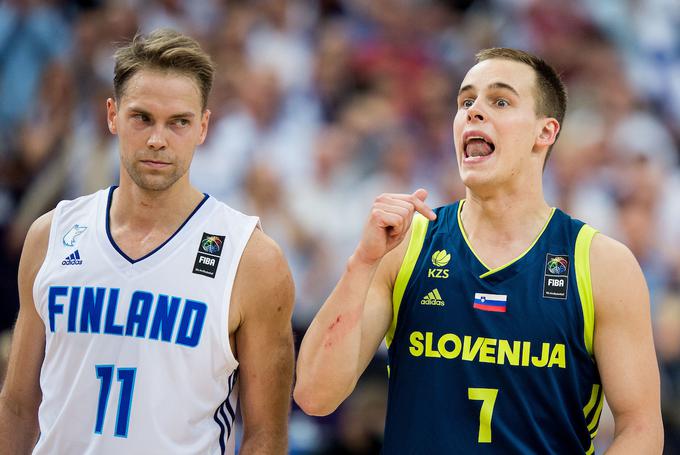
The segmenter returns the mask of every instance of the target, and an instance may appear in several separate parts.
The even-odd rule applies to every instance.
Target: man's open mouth
[[[464,149],[465,157],[477,157],[490,155],[495,149],[495,145],[491,142],[480,136],[470,136],[465,139]]]

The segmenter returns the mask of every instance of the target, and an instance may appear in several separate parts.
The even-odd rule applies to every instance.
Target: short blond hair
[[[202,110],[206,110],[208,98],[213,84],[215,70],[215,66],[209,55],[204,51],[196,40],[171,29],[158,29],[147,35],[138,34],[127,44],[118,48],[114,55],[115,63],[113,84],[115,97],[118,102],[124,94],[127,83],[134,74],[143,69],[149,69],[177,73],[191,77],[195,80],[201,94]]]
[[[526,64],[533,69],[536,76],[536,101],[535,110],[538,115],[555,118],[561,125],[564,118],[567,106],[567,91],[564,83],[555,69],[541,58],[525,51],[509,48],[489,48],[481,51],[476,54],[476,58],[477,62],[493,59],[502,59],[514,61]],[[550,154],[552,147],[551,146],[546,157],[546,161]]]

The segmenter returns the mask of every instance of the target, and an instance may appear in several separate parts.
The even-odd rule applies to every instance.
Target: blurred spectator
[[[234,198],[239,190],[233,186],[240,183],[251,163],[264,162],[273,167],[287,186],[289,182],[309,176],[310,170],[310,156],[312,143],[318,122],[315,105],[303,97],[283,93],[275,72],[251,70],[234,73],[234,85],[238,98],[231,109],[221,118],[216,118],[205,146],[196,151],[196,161],[192,167],[192,177],[200,188],[226,201],[238,205]]]
[[[239,196],[239,207],[246,213],[256,214],[260,217],[263,228],[267,234],[276,239],[284,252],[290,266],[293,277],[296,283],[305,282],[305,273],[311,270],[308,263],[317,256],[317,250],[320,246],[320,239],[309,231],[303,222],[303,218],[295,215],[291,206],[291,200],[282,184],[279,174],[267,163],[256,163],[247,172],[245,176],[244,191]],[[298,288],[298,293],[305,292]],[[303,299],[307,296],[297,297]]]
[[[71,73],[61,64],[55,62],[45,71],[36,103],[29,112],[19,128],[17,136],[18,146],[17,160],[19,173],[15,177],[19,186],[28,190],[20,193],[17,214],[13,217],[5,244],[10,255],[18,255],[29,226],[39,215],[54,207],[58,193],[50,193],[49,200],[41,200],[37,205],[22,213],[21,207],[26,194],[38,185],[53,177],[49,164],[61,155],[66,138],[71,132],[74,108],[74,83]]]
[[[549,200],[556,206],[571,213],[577,218],[586,220],[601,232],[610,235],[614,228],[616,209],[612,195],[613,191],[602,166],[606,162],[605,135],[604,123],[596,110],[577,109],[568,113],[562,126],[559,139],[546,165],[547,178],[544,179],[545,190]]]
[[[319,304],[330,293],[345,264],[335,259],[351,253],[354,243],[362,228],[363,215],[370,205],[364,202],[371,201],[374,196],[363,191],[355,174],[351,169],[357,145],[357,136],[342,128],[336,127],[323,130],[317,137],[314,153],[313,172],[310,178],[293,183],[290,188],[291,204],[294,215],[309,233],[314,233],[316,240],[315,248],[311,250],[305,272],[296,282],[298,302],[295,312],[295,325],[304,330],[318,310]]]
[[[301,1],[287,0],[259,0],[257,4],[261,13],[246,41],[246,49],[249,61],[255,70],[268,70],[274,72],[282,90],[286,92],[303,92],[307,90],[311,79],[312,53],[311,43],[306,39],[307,27],[310,26],[309,4],[303,5]]]
[[[11,146],[15,129],[23,120],[27,112],[37,103],[35,97],[46,66],[64,54],[70,43],[70,30],[59,10],[48,0],[9,0],[0,4],[0,159],[11,152]]]
[[[133,4],[140,20],[140,28],[142,33],[147,33],[158,28],[172,28],[203,39],[205,31],[213,29],[224,13],[224,9],[219,4],[217,0],[203,0],[199,2],[187,0],[156,0],[144,1],[134,0]]]
[[[314,66],[314,80],[315,94],[321,105],[323,120],[330,122],[336,121],[341,107],[358,87],[358,82],[351,66],[352,51],[346,24],[336,21],[328,24],[319,31],[319,35]]]
[[[383,424],[386,414],[386,400],[387,390],[384,380],[372,379],[367,379],[358,386],[343,405],[339,411],[337,430],[327,438],[323,448],[318,454],[323,455],[371,455],[379,453],[382,444]]]

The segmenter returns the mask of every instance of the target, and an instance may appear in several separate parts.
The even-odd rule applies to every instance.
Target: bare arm
[[[372,358],[389,327],[392,317],[392,287],[408,242],[402,242],[408,233],[414,212],[417,211],[434,220],[434,213],[424,202],[427,195],[426,190],[419,190],[410,195],[396,194],[386,194],[377,198],[357,249],[348,261],[347,268],[336,287],[317,314],[304,337],[298,357],[297,378],[294,394],[295,400],[305,412],[311,415],[326,415],[334,411],[353,390],[359,378]]]
[[[28,232],[20,262],[18,279],[20,302],[20,309],[13,336],[8,371],[0,397],[0,447],[4,453],[17,454],[29,454],[37,441],[38,431],[37,411],[41,398],[39,380],[40,370],[44,356],[45,338],[45,330],[44,325],[35,308],[33,297],[33,283],[46,254],[51,220],[51,212],[37,219]]]
[[[258,229],[255,229],[242,258],[237,275],[232,303],[237,305],[241,321],[235,335],[237,355],[240,365],[239,381],[241,408],[244,430],[240,454],[285,454],[287,447],[287,425],[293,376],[294,355],[291,322],[294,299],[294,287],[288,266],[278,246]]]
[[[595,235],[590,252],[595,315],[594,351],[607,400],[613,413],[615,424],[615,438],[607,454],[662,454],[663,432],[660,409],[660,396],[659,373],[653,343],[648,290],[641,270],[633,255],[625,246],[603,235]]]

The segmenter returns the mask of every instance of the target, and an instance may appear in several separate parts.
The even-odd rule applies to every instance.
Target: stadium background
[[[5,0],[0,6],[0,330],[4,330],[1,345],[0,377],[4,377],[11,328],[17,311],[16,270],[23,239],[30,223],[62,198],[72,198],[112,184],[118,171],[115,138],[107,132],[104,102],[111,92],[113,44],[164,25],[196,36],[214,58],[219,68],[209,108],[213,111],[208,141],[196,154],[191,180],[201,189],[247,213],[260,215],[265,231],[285,249],[298,287],[294,323],[297,341],[337,279],[356,242],[373,197],[382,192],[409,192],[422,185],[430,191],[430,203],[439,206],[465,194],[454,164],[451,129],[457,89],[477,50],[493,46],[519,47],[537,53],[560,69],[569,87],[570,107],[544,177],[547,200],[629,245],[641,264],[651,291],[655,338],[661,371],[667,455],[680,452],[680,0],[258,0],[254,1],[126,0]],[[290,429],[291,453],[375,454],[382,432],[386,397],[384,352],[379,354],[350,398],[335,414],[323,419],[309,418],[293,407]],[[598,444],[600,453],[613,435],[611,416],[604,413]]]

